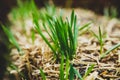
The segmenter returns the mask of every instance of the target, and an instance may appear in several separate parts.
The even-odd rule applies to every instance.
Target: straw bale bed
[[[25,76],[29,78],[29,80],[41,80],[40,71],[39,69],[41,68],[44,72],[47,78],[47,80],[59,80],[59,71],[60,63],[59,63],[54,60],[52,52],[42,39],[36,31],[35,36],[35,40],[33,44],[31,38],[31,33],[34,28],[33,27],[32,19],[26,19],[25,21],[25,25],[26,35],[25,35],[20,26],[21,26],[19,21],[16,21],[16,23],[13,23],[11,27],[12,31],[20,46],[25,54],[21,56],[15,48],[12,49],[11,54],[11,59],[12,63],[18,67],[19,72],[25,73],[24,74]],[[83,76],[88,67],[92,64],[95,64],[94,68],[90,74],[84,79],[86,80],[120,80],[120,48],[118,48],[110,52],[111,53],[102,59],[99,59],[100,55],[100,48],[98,40],[91,34],[89,30],[83,34],[79,34],[78,41],[78,45],[76,54],[74,58],[71,62],[78,71]],[[88,22],[92,21],[91,28],[89,29],[97,33],[98,33],[98,27],[100,26],[102,30],[102,31],[106,31],[107,36],[106,37],[104,40],[104,45],[103,49],[104,53],[106,51],[114,45],[118,43],[120,43],[120,24],[119,20],[115,19],[107,18],[103,16],[97,15],[94,13],[93,12],[81,9],[75,9],[75,12],[77,16],[78,22],[81,25],[83,25]],[[21,76],[20,78],[18,72],[14,70],[12,70],[8,68],[9,71],[17,77],[15,78],[19,78],[22,80]],[[64,17],[70,15],[71,11],[71,9],[64,9]],[[43,29],[44,35],[48,36],[44,30]],[[74,80],[80,80],[76,76]],[[49,41],[49,36],[48,39]]]

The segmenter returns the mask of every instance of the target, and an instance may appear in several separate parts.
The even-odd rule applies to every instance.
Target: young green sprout
[[[103,39],[105,34],[103,33],[102,32],[100,26],[99,28],[99,34],[98,35],[96,34],[92,31],[93,35],[98,39],[100,46],[100,54],[104,53],[103,52],[104,39],[103,41]]]

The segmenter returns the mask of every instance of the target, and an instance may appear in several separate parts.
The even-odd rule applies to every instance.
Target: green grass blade
[[[61,59],[60,70],[60,80],[64,80],[64,55],[61,55]]]
[[[74,15],[74,11],[73,9],[71,15],[71,19],[70,23],[71,23],[70,25],[72,28],[73,24],[74,18],[75,13]]]
[[[54,40],[54,39],[48,30],[45,24],[43,22],[43,26],[45,30],[51,39],[53,42]]]
[[[70,80],[74,80],[74,74],[76,74],[79,79],[82,80],[83,80],[82,76],[80,74],[73,66],[72,64],[70,67]]]
[[[99,37],[100,49],[100,54],[102,54],[103,46],[103,38],[100,26],[99,27]]]
[[[48,40],[43,34],[41,29],[40,29],[38,21],[39,21],[39,15],[38,15],[34,13],[33,14],[33,21],[35,25],[35,28],[36,30],[43,39],[53,52],[55,57],[57,57],[56,50],[55,51],[53,47]],[[44,27],[45,29],[45,26]]]
[[[76,15],[75,17],[74,21],[75,19],[74,24],[74,47],[76,50],[77,45],[77,41],[78,33],[78,27],[76,25]]]
[[[42,78],[42,80],[46,80],[46,77],[42,69],[40,67],[40,74]]]
[[[87,77],[89,74],[93,69],[95,65],[93,63],[87,70],[85,73],[84,77],[83,78]]]
[[[99,38],[101,46],[102,46],[102,45],[103,39],[102,41],[103,37],[102,39],[102,34],[100,26],[99,27]]]
[[[65,72],[66,72],[65,76],[65,80],[68,80],[69,72],[70,68],[70,64],[69,57],[67,55],[66,63],[66,67],[65,70],[66,68]]]
[[[79,31],[81,31],[86,28],[88,28],[91,23],[92,22],[90,22],[86,24],[80,27],[79,26]]]
[[[120,47],[120,43],[119,43],[115,45],[108,50],[103,54],[100,56],[100,59],[104,57],[108,54],[113,50],[119,47]]]
[[[74,76],[75,76],[73,67],[74,66],[70,65],[70,69],[69,73],[70,75],[69,80],[74,80]]]
[[[35,28],[38,32],[42,38],[43,38],[46,43],[51,49],[53,52],[56,58],[56,54],[57,55],[55,50],[54,50],[52,46],[48,40],[42,33],[41,29],[39,28],[38,23],[35,22],[36,24]]]
[[[20,54],[22,54],[21,51],[21,49],[15,38],[10,30],[8,29],[3,25],[2,24],[2,28],[7,36],[10,42],[16,47]]]
[[[100,40],[98,35],[96,34],[92,31],[91,32],[95,38],[96,37],[98,40],[99,41]]]

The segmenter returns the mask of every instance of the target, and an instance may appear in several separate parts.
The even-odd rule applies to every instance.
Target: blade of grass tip
[[[95,33],[92,31],[90,31],[93,35],[95,37],[99,40],[97,41],[101,41],[99,39],[99,36]]]
[[[20,54],[22,54],[21,51],[21,49],[15,38],[10,30],[3,25],[2,24],[2,28],[7,36],[9,40],[17,49]]]
[[[87,70],[85,73],[84,77],[83,78],[87,77],[89,74],[93,69],[95,65],[96,64],[92,64]]]
[[[82,30],[89,27],[89,25],[93,22],[90,22],[86,24],[81,27],[79,27],[79,31],[83,31]]]
[[[61,58],[60,70],[60,80],[64,80],[64,55],[62,53]]]
[[[76,22],[77,18],[75,14],[75,16],[74,19],[75,17],[74,22],[74,47],[76,48],[77,47],[77,43],[78,31],[78,27],[76,26]]]
[[[100,56],[100,59],[104,57],[108,54],[113,50],[119,47],[120,47],[120,43],[119,43],[115,45],[109,49],[103,54]]]
[[[40,74],[42,78],[42,80],[46,80],[46,77],[42,69],[40,67]]]
[[[71,19],[70,24],[71,22],[70,26],[72,27],[74,19],[74,11],[73,9],[71,15]]]
[[[100,26],[99,27],[99,35],[100,43],[102,46],[102,34]]]

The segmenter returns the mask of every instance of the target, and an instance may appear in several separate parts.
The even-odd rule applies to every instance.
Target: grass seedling
[[[104,33],[103,35],[100,27],[99,28],[99,34],[98,35],[96,34],[92,31],[93,35],[98,39],[100,46],[100,54],[104,53],[103,52],[103,51],[104,39],[103,41]]]
[[[15,38],[10,30],[3,25],[2,24],[2,28],[5,33],[6,34],[8,38],[12,45],[13,44],[15,46],[20,54],[21,56],[22,52],[22,51],[20,47]]]
[[[38,22],[38,19],[34,13],[33,15],[33,19],[35,26],[35,28],[43,39],[51,49],[53,51],[54,55],[57,58],[55,59],[59,59],[61,55],[64,55],[66,59],[67,55],[68,55],[70,60],[73,59],[74,54],[76,53],[77,41],[78,31],[78,27],[76,25],[76,14],[75,16],[74,11],[72,11],[71,18],[71,19],[69,22],[68,20],[64,21],[62,18],[62,17],[50,20],[48,20],[48,24],[47,28],[45,24],[43,24],[43,26],[44,28],[48,34],[52,41],[54,45],[51,44],[48,40],[43,34],[41,28],[38,26],[40,26]]]
[[[103,58],[112,51],[118,48],[119,46],[120,48],[120,43],[119,43],[115,45],[109,49],[99,57],[101,58],[99,59]]]
[[[89,72],[90,74],[94,67],[94,64],[93,64],[91,65],[90,66],[86,71],[84,76],[83,77],[84,80],[89,74]]]

